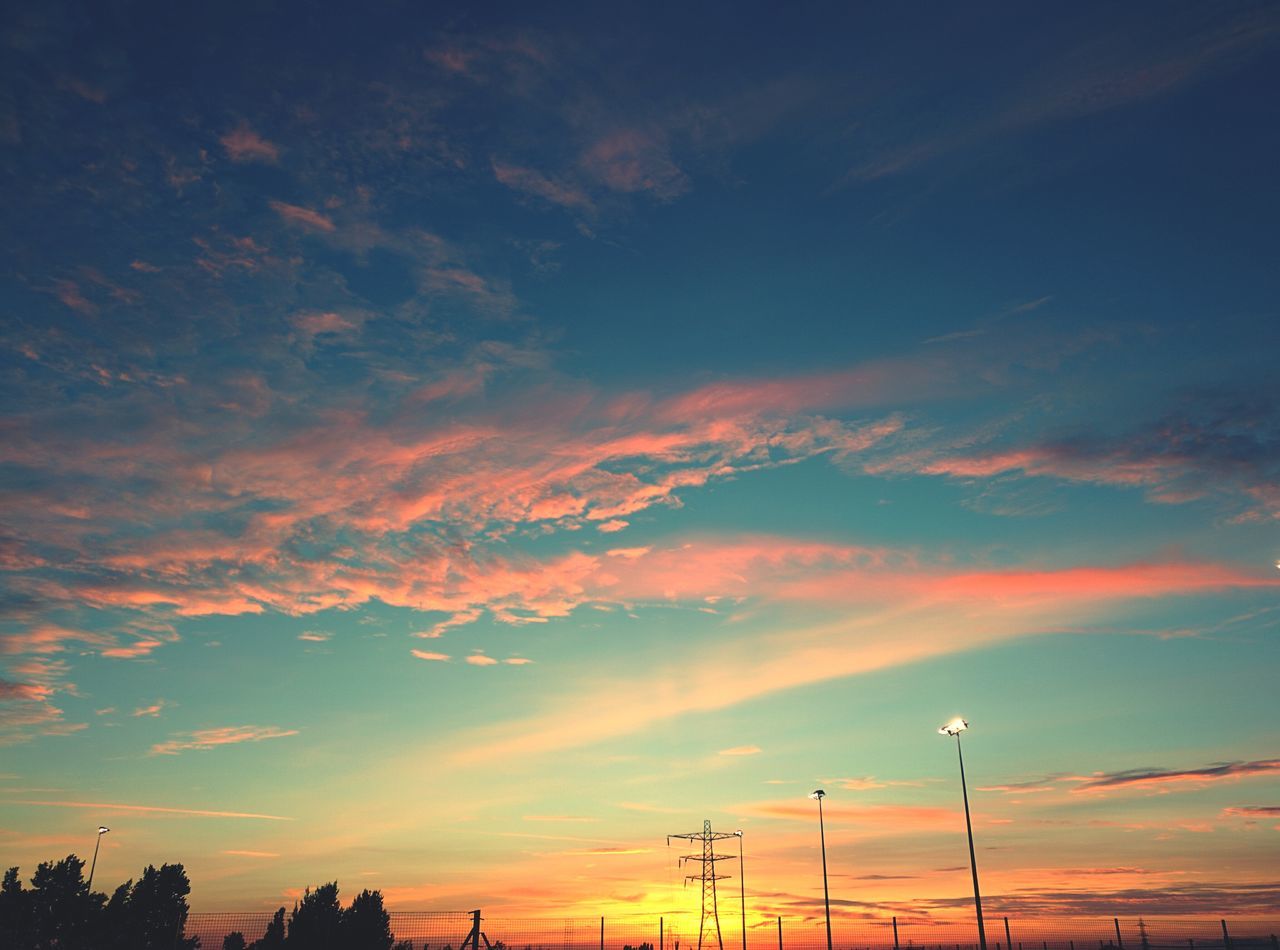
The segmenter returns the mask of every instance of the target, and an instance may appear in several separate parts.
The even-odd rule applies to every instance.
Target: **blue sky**
[[[968,716],[978,851],[997,911],[1071,914],[1123,896],[1149,912],[1272,913],[1279,754],[1274,741],[1280,441],[1276,371],[1276,11],[1266,4],[895,9],[835,5],[456,9],[39,4],[5,12],[0,151],[5,186],[0,547],[0,850],[23,869],[75,849],[104,821],[104,872],[124,880],[147,862],[185,861],[197,909],[272,908],[311,883],[380,886],[399,909],[483,907],[524,914],[683,909],[663,839],[708,817],[752,841],[749,913],[812,918],[819,911],[810,789],[824,785],[841,916],[947,915],[968,888],[951,752],[932,731],[957,712]]]

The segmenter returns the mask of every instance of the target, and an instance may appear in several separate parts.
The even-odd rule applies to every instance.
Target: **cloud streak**
[[[294,821],[289,817],[247,812],[191,809],[117,803],[30,800],[9,800],[6,804],[34,807],[68,808],[145,815],[174,815],[207,818],[243,819],[277,821]]]
[[[1080,780],[1081,784],[1074,790],[1080,792],[1093,792],[1132,788],[1161,788],[1169,786],[1202,785],[1251,777],[1280,774],[1280,758],[1264,760],[1226,762],[1188,769],[1135,769],[1109,773],[1099,773]]]
[[[297,729],[284,729],[273,726],[227,726],[178,734],[151,747],[151,755],[176,755],[185,751],[205,751],[224,746],[292,736],[299,734]]]

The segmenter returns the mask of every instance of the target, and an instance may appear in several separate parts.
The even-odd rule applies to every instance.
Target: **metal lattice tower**
[[[667,835],[668,847],[672,839],[685,840],[702,843],[702,853],[681,856],[680,862],[700,862],[701,873],[684,876],[686,881],[699,881],[701,885],[701,914],[698,944],[698,950],[702,950],[709,919],[714,922],[718,950],[724,950],[717,909],[716,881],[726,879],[731,875],[716,874],[716,862],[737,859],[732,855],[715,854],[714,843],[720,840],[737,837],[734,833],[717,833],[712,831],[710,820],[704,820],[703,830],[699,833],[677,834]]]

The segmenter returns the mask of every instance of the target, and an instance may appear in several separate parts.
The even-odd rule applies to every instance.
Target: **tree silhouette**
[[[366,889],[356,896],[342,916],[342,933],[344,950],[391,950],[394,940],[390,927],[390,918],[383,905],[383,899],[380,891],[370,891]]]
[[[338,900],[338,889],[336,881],[319,886],[313,891],[307,888],[301,901],[296,904],[290,916],[286,946],[290,950],[341,950],[342,909]]]
[[[262,938],[250,945],[249,950],[283,950],[286,941],[285,932],[285,910],[282,906],[275,913]]]
[[[237,931],[227,934],[224,938],[222,944],[222,950],[247,950],[247,946],[243,934]]]
[[[0,889],[0,946],[24,947],[29,945],[32,937],[32,907],[29,894],[23,890],[18,867],[12,867],[5,872]]]
[[[73,854],[55,863],[41,862],[31,880],[32,888],[27,894],[31,910],[31,945],[37,948],[55,947],[59,950],[87,950],[104,901],[104,895],[90,893],[83,876],[84,862]]]
[[[114,939],[112,946],[125,950],[194,950],[198,945],[198,938],[183,938],[188,909],[186,898],[190,891],[190,883],[181,864],[164,864],[159,869],[149,865],[137,882],[124,885],[115,892],[108,910],[127,887],[127,896],[118,912],[120,919],[110,919],[110,928],[103,927]]]

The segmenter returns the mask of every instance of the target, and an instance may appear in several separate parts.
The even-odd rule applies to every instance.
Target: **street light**
[[[954,737],[956,741],[962,787],[971,870],[973,885],[980,950],[987,950],[978,877],[964,771],[960,735],[968,726],[967,721],[960,717],[956,717],[938,729],[939,734]]]
[[[818,789],[811,793],[809,797],[818,801],[820,825],[820,834],[823,874],[825,915],[827,943],[828,950],[832,950],[832,938],[827,870],[825,850],[825,836],[823,818],[822,801],[826,794],[824,790]]]
[[[96,862],[102,836],[111,830],[105,826],[99,826],[95,843],[95,848],[90,873],[87,884],[87,889],[91,889],[94,872],[96,869]]]
[[[746,950],[745,896],[745,874],[743,856],[743,833],[741,829],[734,831],[734,834],[739,840],[740,862],[739,866],[740,874],[740,901],[742,917],[742,950]]]

